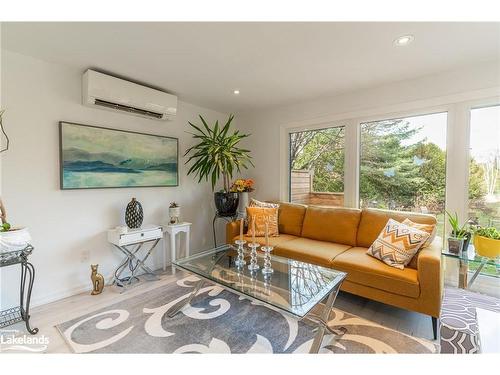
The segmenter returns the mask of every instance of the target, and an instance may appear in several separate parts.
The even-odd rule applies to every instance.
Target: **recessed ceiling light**
[[[241,92],[237,89],[236,88],[233,92],[234,95],[239,95],[240,93]]]
[[[394,45],[399,46],[405,46],[409,44],[414,40],[414,36],[412,35],[403,35],[405,36],[401,36],[394,40]]]

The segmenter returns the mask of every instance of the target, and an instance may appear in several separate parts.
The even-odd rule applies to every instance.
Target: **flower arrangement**
[[[236,179],[231,186],[230,191],[233,192],[250,192],[254,191],[253,184],[254,186],[254,181],[251,179]]]

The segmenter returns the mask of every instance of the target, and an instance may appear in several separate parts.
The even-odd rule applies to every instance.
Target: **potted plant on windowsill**
[[[468,246],[471,238],[471,232],[467,228],[467,223],[460,225],[459,223],[458,214],[451,215],[447,210],[446,212],[452,231],[448,239],[448,250],[452,253],[459,254],[463,251],[467,251]]]
[[[500,257],[500,231],[493,227],[487,227],[485,228],[478,228],[474,233],[474,245],[476,252],[478,255],[490,258],[495,258]]]
[[[198,182],[211,180],[212,190],[215,190],[215,186],[222,176],[223,182],[223,189],[214,193],[214,197],[217,213],[221,216],[234,216],[238,206],[238,193],[230,191],[230,182],[234,171],[240,172],[242,168],[247,169],[249,164],[253,166],[249,150],[238,147],[239,142],[243,139],[249,136],[249,134],[242,134],[237,130],[230,134],[230,127],[234,116],[230,115],[225,125],[221,126],[216,122],[212,128],[210,128],[204,118],[199,116],[203,126],[197,126],[190,122],[188,123],[194,130],[192,134],[195,139],[199,140],[199,143],[191,147],[186,151],[184,156],[190,156],[186,164],[193,162],[187,174],[193,174],[198,177]]]

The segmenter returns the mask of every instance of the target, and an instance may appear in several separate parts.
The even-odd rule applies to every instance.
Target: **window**
[[[364,208],[369,207],[437,214],[439,225],[439,233],[443,233],[444,227],[445,194],[446,178],[446,138],[447,112],[362,123],[360,137],[360,164],[359,189],[360,207]]]
[[[494,226],[500,229],[500,116],[500,106],[495,106],[473,109],[471,110],[470,119],[470,144],[469,179],[469,217],[474,218],[481,226]]]
[[[290,201],[295,203],[312,204],[327,206],[344,206],[344,157],[345,127],[331,127],[326,129],[312,130],[290,133],[289,137],[290,151],[289,187],[290,185],[289,197]]]

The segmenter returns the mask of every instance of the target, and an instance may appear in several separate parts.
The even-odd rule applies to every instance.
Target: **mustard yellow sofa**
[[[274,247],[274,253],[281,256],[329,267],[347,272],[347,277],[342,286],[341,290],[387,304],[432,316],[434,336],[436,338],[437,322],[440,310],[443,286],[441,267],[441,254],[442,240],[438,237],[427,247],[421,250],[403,270],[392,267],[366,254],[367,249],[379,235],[389,218],[402,221],[406,218],[418,223],[435,224],[437,219],[433,216],[408,212],[367,209],[334,208],[284,203],[280,203],[279,214],[279,237],[270,237],[270,243]],[[226,243],[233,243],[239,232],[239,222],[227,223],[226,234]],[[264,243],[264,238],[256,237],[257,242]]]

